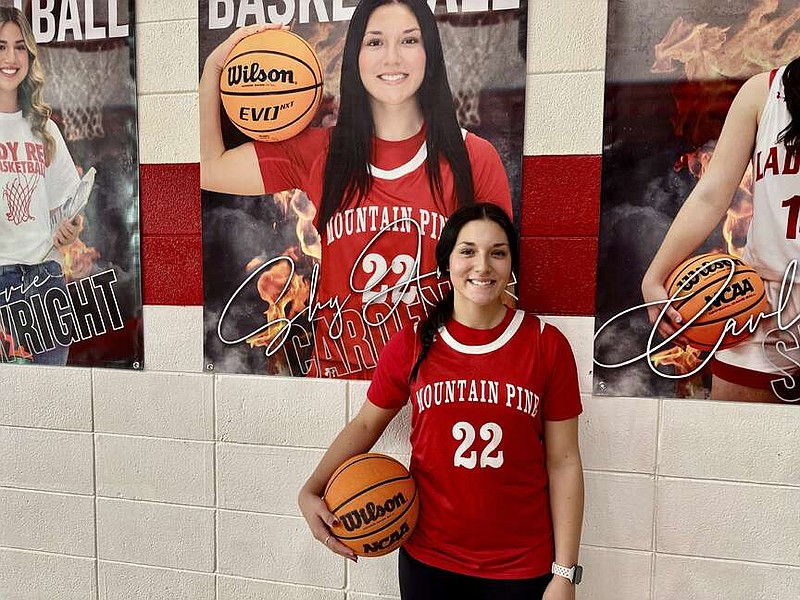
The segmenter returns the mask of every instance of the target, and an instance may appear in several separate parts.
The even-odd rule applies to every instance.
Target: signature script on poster
[[[715,345],[705,358],[691,370],[685,373],[671,374],[657,370],[652,359],[654,354],[668,347],[708,309],[712,306],[728,285],[734,273],[732,268],[725,281],[713,295],[709,296],[703,308],[694,316],[681,325],[673,334],[656,345],[655,338],[660,323],[672,303],[681,300],[683,289],[679,287],[672,296],[666,300],[641,304],[627,309],[610,318],[597,329],[594,338],[596,346],[605,329],[629,313],[652,306],[662,306],[660,313],[653,324],[649,334],[645,351],[638,355],[618,363],[605,363],[595,357],[594,362],[600,367],[613,369],[623,367],[645,358],[650,369],[659,376],[670,379],[682,379],[696,374],[707,365],[727,334],[738,335],[746,331],[754,332],[764,319],[775,318],[777,327],[767,332],[764,346],[774,344],[775,352],[789,364],[781,365],[776,364],[765,350],[765,358],[784,376],[771,382],[773,390],[778,397],[788,402],[800,401],[800,381],[785,369],[790,363],[793,369],[800,369],[800,340],[791,329],[797,326],[800,333],[800,314],[791,317],[786,313],[794,288],[800,289],[800,282],[796,278],[799,260],[795,259],[788,264],[783,277],[775,311],[766,314],[762,312],[750,318],[739,328],[734,319],[728,319]],[[789,345],[787,338],[794,344]]]
[[[362,317],[366,325],[372,327],[380,326],[396,312],[402,303],[409,304],[421,301],[424,306],[432,306],[436,300],[433,290],[422,285],[421,281],[434,277],[434,273],[420,273],[421,238],[423,233],[421,225],[412,219],[402,218],[389,223],[378,232],[362,251],[350,272],[349,283],[352,293],[360,295]],[[288,337],[292,327],[303,315],[309,322],[313,322],[316,314],[322,309],[331,308],[334,314],[329,330],[330,339],[338,339],[342,334],[343,319],[342,312],[350,301],[352,294],[342,297],[334,297],[323,303],[316,301],[319,278],[319,264],[313,266],[308,306],[290,318],[280,317],[269,321],[235,339],[227,339],[222,332],[225,321],[232,306],[247,286],[264,271],[282,264],[289,269],[285,284],[273,302],[279,302],[288,291],[296,269],[295,261],[289,256],[277,256],[259,266],[242,281],[226,303],[220,315],[217,327],[217,335],[224,344],[233,345],[252,337],[271,327],[280,327],[280,333],[274,337],[266,347],[266,355],[270,356],[279,350]],[[416,232],[416,256],[400,254],[388,264],[382,254],[371,252],[373,246],[384,233],[394,230],[401,225]],[[389,311],[374,322],[368,314],[371,305],[388,303]],[[363,288],[356,285],[355,279],[360,269],[369,275]],[[382,282],[389,274],[400,275],[396,283],[389,285]]]

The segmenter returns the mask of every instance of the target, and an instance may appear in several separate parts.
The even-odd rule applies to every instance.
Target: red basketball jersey
[[[456,207],[453,175],[446,161],[440,159],[444,204],[435,202],[425,168],[427,153],[424,127],[416,136],[400,141],[374,140],[371,165],[372,185],[368,196],[335,213],[321,234],[322,240],[321,268],[309,315],[314,327],[315,349],[309,376],[368,379],[374,371],[379,354],[392,335],[408,323],[418,321],[441,295],[440,282],[435,276],[435,246],[447,217]],[[304,190],[319,212],[331,129],[308,129],[296,137],[278,144],[255,143],[265,190],[269,192],[298,188]],[[471,163],[476,201],[494,202],[512,214],[508,180],[498,154],[490,142],[468,133],[465,140]]]
[[[778,143],[777,138],[791,121],[782,80],[785,67],[781,67],[773,75],[767,99],[760,118],[753,155],[753,216],[748,232],[743,260],[753,267],[765,280],[781,281],[789,262],[800,257],[800,152],[790,156],[783,143]]]
[[[549,572],[554,553],[543,436],[544,420],[561,420],[576,417],[582,410],[574,358],[566,338],[556,329],[523,312],[509,310],[502,324],[490,330],[473,330],[451,320],[438,334],[412,385],[407,378],[419,352],[420,340],[411,326],[404,329],[387,344],[367,394],[370,401],[383,408],[398,408],[410,400],[412,406],[411,471],[417,483],[420,497],[420,515],[416,531],[405,547],[413,557],[429,565],[467,575],[501,579],[533,578]]]

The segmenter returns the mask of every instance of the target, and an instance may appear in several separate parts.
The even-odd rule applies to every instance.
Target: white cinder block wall
[[[294,504],[297,489],[330,440],[365,398],[365,384],[206,374],[202,372],[202,308],[147,306],[145,310],[146,371],[0,366],[0,599],[7,600],[360,600],[398,597],[394,557],[363,560],[356,566],[331,554],[308,534]],[[578,358],[585,409],[581,430],[587,495],[582,557],[587,573],[578,593],[581,600],[798,600],[800,593],[800,423],[796,407],[652,399],[591,397],[592,318],[551,318],[569,337]],[[525,151],[534,155],[601,154],[603,75],[607,0],[532,0],[529,19],[528,108]],[[197,7],[193,1],[137,0],[140,145],[142,163],[198,162],[196,121]],[[407,458],[407,415],[380,442],[379,450]]]

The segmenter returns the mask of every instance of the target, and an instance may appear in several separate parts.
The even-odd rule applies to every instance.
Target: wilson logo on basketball
[[[404,522],[398,529],[394,531],[388,536],[370,544],[365,542],[363,545],[363,555],[373,554],[377,552],[383,552],[387,549],[390,548],[399,543],[409,534],[410,530],[408,523]]]
[[[740,282],[736,282],[722,290],[715,300],[713,294],[709,295],[705,297],[705,302],[714,308],[718,308],[723,304],[727,304],[747,295],[754,292],[754,288],[749,279],[745,279]]]
[[[349,532],[355,531],[377,520],[382,519],[407,503],[406,499],[402,493],[399,493],[388,499],[382,505],[369,502],[362,508],[356,509],[348,512],[340,517],[345,529]]]
[[[690,290],[702,279],[719,270],[724,269],[728,270],[730,267],[728,261],[717,261],[710,263],[705,261],[700,269],[695,270],[691,270],[678,281],[677,288],[686,291]],[[741,260],[731,258],[736,266],[746,266]]]
[[[234,86],[242,84],[271,82],[272,83],[285,83],[294,84],[295,80],[294,71],[287,69],[277,69],[273,68],[268,70],[262,68],[258,62],[253,62],[250,64],[236,64],[228,67],[227,72],[228,86]]]

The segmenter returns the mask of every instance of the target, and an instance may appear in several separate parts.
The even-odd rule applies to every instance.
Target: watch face
[[[576,585],[580,583],[582,579],[583,567],[580,565],[575,565],[574,569],[573,583]]]

